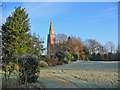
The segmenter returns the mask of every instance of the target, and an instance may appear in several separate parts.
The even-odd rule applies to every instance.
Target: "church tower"
[[[56,45],[56,38],[54,34],[53,29],[52,22],[50,22],[50,27],[47,41],[47,53],[48,55],[52,54],[52,50],[51,52],[53,46],[54,46],[55,43]]]

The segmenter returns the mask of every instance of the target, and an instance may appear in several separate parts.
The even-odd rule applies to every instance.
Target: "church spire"
[[[52,46],[54,46],[54,44],[56,44],[56,38],[53,31],[53,26],[52,26],[52,22],[50,22],[50,29],[49,29],[48,40],[47,40],[47,53],[49,55],[49,54],[53,54],[53,51],[52,50],[53,47]],[[51,46],[51,45],[53,45]]]
[[[49,34],[54,35],[52,23],[52,20],[50,23],[50,29]]]

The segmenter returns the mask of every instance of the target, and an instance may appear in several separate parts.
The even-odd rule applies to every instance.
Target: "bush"
[[[64,63],[60,61],[59,62],[58,60],[57,65],[62,65]]]
[[[54,55],[45,56],[49,59],[48,60],[47,62],[49,66],[56,66],[58,61],[58,58]]]
[[[56,60],[49,60],[51,61],[47,62],[49,66],[56,66],[58,61]]]
[[[49,66],[53,66],[53,65],[49,60],[48,65]]]
[[[51,60],[52,65],[55,66],[56,66],[58,61],[54,60]]]
[[[68,64],[68,60],[64,60],[64,63],[67,64]]]
[[[74,62],[75,61],[78,59],[78,55],[74,52],[73,54],[74,58]]]
[[[71,54],[70,53],[66,51],[65,54],[65,55],[67,59],[67,60],[71,60]]]
[[[71,61],[74,61],[74,56],[72,56],[71,59]]]
[[[26,55],[19,57],[18,61],[19,67],[20,82],[24,84],[28,83],[26,82],[33,83],[37,82],[38,75],[36,75],[39,71],[38,66],[39,68],[39,62],[40,60],[36,57],[32,55],[26,54]]]
[[[58,61],[62,61],[62,63],[65,57],[65,53],[61,51],[58,51],[54,54],[58,57]]]
[[[47,67],[49,65],[44,61],[40,61],[39,65],[40,63],[40,67]]]
[[[89,58],[87,57],[84,58],[86,59],[84,60],[89,61]]]
[[[43,61],[48,62],[49,60],[49,58],[45,55],[40,55],[40,60]]]

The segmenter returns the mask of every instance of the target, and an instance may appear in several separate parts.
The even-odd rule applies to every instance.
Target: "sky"
[[[47,45],[47,36],[49,32],[50,25],[50,21],[52,21],[53,27],[54,32],[55,34],[62,33],[66,34],[67,36],[71,35],[80,37],[82,41],[84,41],[88,39],[94,39],[98,41],[100,43],[104,45],[109,41],[112,41],[116,46],[117,48],[118,42],[118,3],[116,2],[3,2],[2,13],[2,23],[5,23],[6,18],[14,12],[15,8],[20,6],[26,10],[29,14],[31,29],[31,31],[29,32],[39,34],[42,39],[44,39],[45,43],[44,44],[45,48]]]

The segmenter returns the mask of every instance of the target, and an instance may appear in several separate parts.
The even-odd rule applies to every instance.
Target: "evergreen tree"
[[[73,43],[71,37],[69,35],[66,45],[67,50],[71,55],[73,52]]]
[[[2,29],[2,33],[3,47],[4,45],[3,50],[3,54],[7,57],[13,57],[17,55],[21,56],[26,54],[28,49],[27,45],[26,44],[30,37],[29,38],[29,34],[28,32],[30,29],[28,14],[26,13],[25,8],[23,8],[19,7],[15,9],[14,13],[7,18],[5,24],[3,24]]]

